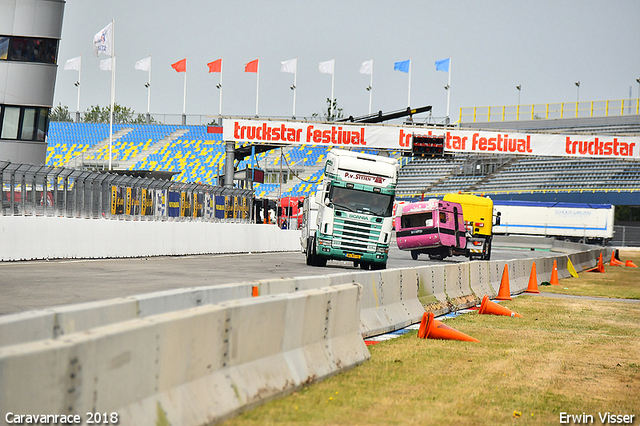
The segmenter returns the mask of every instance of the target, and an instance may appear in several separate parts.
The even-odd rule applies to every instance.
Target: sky
[[[586,101],[630,99],[638,97],[640,70],[640,0],[543,0],[529,1],[495,0],[476,1],[466,0],[325,0],[318,2],[295,0],[109,0],[66,0],[54,101],[76,112],[78,71],[62,70],[66,60],[82,55],[80,110],[85,111],[92,105],[108,106],[110,99],[110,73],[98,70],[101,58],[92,56],[92,37],[114,19],[116,65],[116,103],[146,114],[148,72],[133,69],[136,61],[151,56],[151,113],[179,115],[183,112],[184,74],[171,69],[171,64],[187,57],[186,115],[218,116],[220,73],[210,73],[206,64],[223,57],[222,115],[253,117],[256,111],[257,74],[244,72],[245,63],[260,58],[258,105],[260,117],[291,118],[293,106],[293,74],[280,72],[282,61],[298,58],[296,117],[308,117],[326,112],[326,100],[331,94],[331,75],[319,73],[318,63],[335,58],[335,99],[346,117],[368,114],[370,76],[359,73],[362,62],[373,59],[372,111],[390,112],[408,107],[409,74],[394,70],[394,63],[411,58],[411,107],[433,106],[433,119],[439,123],[447,114],[447,79],[451,76],[450,117],[456,122],[461,107],[514,105],[533,104]],[[451,58],[449,73],[435,70],[435,60]]]

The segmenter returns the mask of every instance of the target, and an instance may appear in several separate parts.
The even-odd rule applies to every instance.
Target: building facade
[[[47,146],[48,116],[53,104],[54,91],[65,2],[61,0],[0,0],[0,159],[18,163],[45,164]]]

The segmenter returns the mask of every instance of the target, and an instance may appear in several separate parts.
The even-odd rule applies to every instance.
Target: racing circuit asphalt
[[[0,262],[0,315],[63,305],[122,297],[178,288],[237,283],[267,279],[297,277],[341,273],[347,271],[360,271],[350,261],[329,261],[324,268],[307,266],[302,252],[280,252],[273,253],[181,256],[115,259],[58,260],[46,261]],[[402,251],[392,244],[387,268],[397,268],[463,262],[469,260],[461,256],[450,257],[442,261],[432,261],[425,255],[421,255],[417,261],[412,260],[409,252]],[[542,250],[501,249],[493,247],[492,260],[505,260],[552,256],[558,253]]]

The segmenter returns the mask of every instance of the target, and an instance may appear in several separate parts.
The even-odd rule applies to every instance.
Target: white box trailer
[[[494,234],[510,234],[539,235],[574,241],[605,243],[612,240],[614,231],[614,206],[609,204],[564,203],[558,202],[507,201],[494,200],[494,209],[501,213],[501,225],[494,227]]]

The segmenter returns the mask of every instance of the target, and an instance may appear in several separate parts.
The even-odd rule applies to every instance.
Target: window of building
[[[10,37],[0,36],[0,60],[6,60],[8,57],[8,53]]]
[[[58,40],[54,39],[7,36],[0,36],[0,60],[31,62],[35,62],[51,64],[56,64],[57,60]]]
[[[48,108],[32,107],[6,106],[0,106],[0,138],[11,140],[31,140],[44,141],[46,136],[48,125]]]
[[[3,139],[17,139],[18,137],[19,124],[20,114],[20,107],[10,107],[8,106],[3,108],[2,121],[2,130],[0,136]]]

